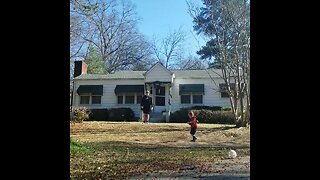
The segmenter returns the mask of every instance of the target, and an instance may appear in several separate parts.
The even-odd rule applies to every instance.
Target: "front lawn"
[[[185,124],[171,123],[156,123],[144,124],[140,122],[130,122],[126,123],[112,122],[84,122],[69,125],[71,129],[70,160],[70,179],[82,179],[86,178],[91,179],[123,179],[145,173],[167,171],[178,172],[182,169],[188,167],[198,168],[208,163],[218,162],[229,157],[227,151],[231,148],[236,150],[238,154],[238,158],[250,156],[250,128],[235,128],[231,125],[200,124],[197,132],[198,142],[190,142],[189,125]]]

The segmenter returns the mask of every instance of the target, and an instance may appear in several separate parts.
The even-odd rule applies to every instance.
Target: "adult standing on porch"
[[[141,101],[141,109],[143,112],[143,122],[145,123],[149,122],[150,115],[150,111],[153,109],[152,102],[152,98],[149,96],[150,92],[148,91],[146,91],[146,93],[143,97]]]

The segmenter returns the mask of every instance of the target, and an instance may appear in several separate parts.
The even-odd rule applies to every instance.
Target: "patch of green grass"
[[[72,140],[70,140],[70,153],[78,153],[76,152],[85,153],[92,152],[92,149],[79,143],[75,142]]]

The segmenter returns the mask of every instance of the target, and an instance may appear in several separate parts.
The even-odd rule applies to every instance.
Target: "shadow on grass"
[[[243,174],[229,175],[217,174],[205,176],[198,177],[201,179],[205,179],[210,180],[208,179],[212,180],[210,179],[221,180],[236,180],[240,179],[243,180],[250,179],[250,173],[246,173],[248,174]]]
[[[77,135],[75,134],[80,134],[84,133],[84,134],[88,133],[93,134],[106,134],[104,133],[111,134],[120,134],[137,133],[135,134],[144,133],[150,133],[148,132],[157,133],[174,132],[185,131],[189,131],[191,127],[187,126],[185,127],[179,127],[181,128],[173,127],[160,127],[156,128],[152,127],[152,129],[137,129],[134,131],[126,131],[119,129],[111,129],[103,130],[96,128],[81,129],[73,130],[72,134]],[[208,133],[222,131],[232,129],[236,129],[236,126],[224,126],[211,128],[201,127],[201,125],[200,123],[198,130],[200,132]]]
[[[204,128],[202,130],[200,125],[200,131],[212,132],[216,132],[221,131],[232,129],[237,129],[236,125],[232,126],[225,126],[210,128]]]
[[[142,133],[151,133],[149,132],[156,133],[171,132],[186,131],[191,129],[189,127],[181,128],[163,128],[161,127],[157,129],[143,130],[141,130],[139,129],[135,131],[124,131],[120,129],[110,129],[106,130],[96,129],[80,129],[76,130],[71,134],[75,135],[83,133],[86,134],[86,133],[95,134],[105,134],[103,133],[110,134],[120,134],[137,133],[135,134]]]
[[[149,173],[143,173],[145,172],[138,173],[141,175],[136,175],[132,174],[128,176],[126,176],[123,174],[118,174],[106,175],[108,174],[92,171],[89,172],[85,172],[81,173],[74,177],[69,178],[72,179],[87,179],[91,180],[102,179],[111,179],[109,180],[116,179],[126,179],[130,180],[137,179],[171,179],[173,178],[179,180],[187,179],[185,180],[192,179],[200,179],[209,180],[213,179],[218,180],[243,180],[250,179],[250,173],[242,174],[226,175],[228,174],[215,174],[211,173],[206,175],[200,175],[202,174],[196,172],[192,174],[186,175],[163,174],[161,174],[157,173],[153,175],[149,175]]]
[[[209,146],[204,146],[200,145],[196,146],[192,145],[193,146],[177,146],[177,147],[159,144],[146,144],[130,142],[116,141],[105,141],[101,142],[89,142],[84,144],[91,147],[92,147],[97,150],[113,149],[122,150],[124,151],[128,149],[134,149],[134,150],[138,149],[146,152],[151,150],[156,151],[165,151],[186,150],[227,150],[231,148],[232,149],[246,149],[250,148],[247,144],[241,145],[232,142],[227,144],[220,144]]]
[[[165,174],[159,174],[151,176],[142,175],[138,176],[131,177],[127,178],[130,180],[137,179],[174,179],[172,178],[179,180],[187,179],[185,180],[192,179],[196,179],[213,180],[211,179],[218,180],[239,180],[239,179],[243,180],[250,179],[250,175],[249,173],[243,174],[228,175],[220,174],[202,175],[199,175],[199,173],[195,173],[193,174],[183,175]]]
[[[194,157],[189,155],[190,152],[200,155],[202,153],[207,154],[203,156],[223,155],[226,149],[231,147],[220,146],[210,147],[195,146],[185,147],[169,147],[164,145],[142,144],[131,142],[107,141],[102,142],[94,142],[82,143],[85,145],[95,149],[94,153],[83,156],[73,160],[83,167],[81,162],[77,162],[84,157],[84,161],[86,164],[84,170],[82,171],[71,174],[71,179],[126,179],[129,177],[143,176],[143,179],[153,178],[151,172],[156,172],[166,170],[175,171],[187,163],[194,164],[195,162]],[[225,175],[206,174],[200,179],[237,179],[243,177]],[[182,174],[173,175],[157,174],[153,177],[164,178],[175,177],[185,179],[186,176],[178,177]],[[198,169],[191,175],[196,175],[198,179],[201,174]],[[147,178],[145,174],[151,174]],[[241,147],[244,149],[248,149],[248,147]],[[102,167],[101,169],[97,169],[97,167]]]

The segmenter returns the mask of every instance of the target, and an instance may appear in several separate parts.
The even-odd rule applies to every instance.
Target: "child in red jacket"
[[[190,141],[195,142],[197,138],[195,135],[197,128],[197,122],[198,122],[196,118],[196,116],[194,116],[194,114],[191,110],[188,114],[189,119],[188,123],[191,127],[190,134],[191,134],[193,139]]]

